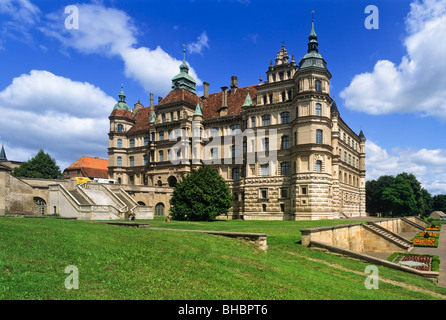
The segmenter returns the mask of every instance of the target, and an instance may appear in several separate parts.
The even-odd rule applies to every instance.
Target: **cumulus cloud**
[[[197,38],[197,41],[190,43],[187,45],[189,53],[197,53],[201,55],[204,48],[209,48],[209,40],[207,35],[205,31]]]
[[[0,126],[4,132],[14,132],[14,134],[4,138],[9,160],[26,161],[33,156],[42,148],[64,165],[72,162],[82,155],[107,157],[104,147],[107,143],[107,135],[109,127],[108,118],[110,107],[115,104],[116,100],[108,96],[100,89],[88,83],[75,81],[55,75],[47,71],[34,70],[27,74],[23,74],[15,78],[10,85],[0,92]]]
[[[432,194],[446,194],[446,159],[446,149],[422,149],[418,150],[410,148],[405,149],[395,148],[389,151],[372,141],[367,141],[365,146],[366,156],[366,170],[367,180],[373,180],[378,178],[383,175],[396,175],[402,172],[413,173],[424,187]]]
[[[131,19],[124,11],[95,4],[82,4],[77,6],[79,10],[79,29],[69,29],[61,28],[64,24],[64,20],[67,15],[62,11],[47,15],[48,23],[39,29],[45,34],[60,41],[64,49],[73,49],[79,52],[89,54],[99,54],[119,57],[123,60],[125,75],[139,82],[145,90],[162,95],[167,94],[171,87],[171,78],[179,73],[179,67],[182,61],[172,57],[159,46],[155,50],[142,46],[136,48],[138,31]],[[202,34],[192,50],[198,50],[207,44],[207,36]],[[202,83],[192,67],[189,72],[195,79],[198,85]]]
[[[404,43],[407,52],[398,64],[388,60],[380,60],[375,65],[373,71],[356,75],[348,87],[343,90],[340,95],[345,101],[345,106],[352,110],[364,112],[371,114],[414,113],[446,119],[446,73],[442,72],[446,69],[446,42],[440,39],[446,39],[446,0],[424,0],[423,2],[415,1],[411,6],[411,10],[406,19],[406,28],[408,33]]]

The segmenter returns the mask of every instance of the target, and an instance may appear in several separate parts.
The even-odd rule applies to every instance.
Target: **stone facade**
[[[328,70],[325,61],[319,53],[316,33],[313,26],[309,37],[308,52],[297,65],[283,45],[266,71],[266,81],[239,89],[237,76],[233,76],[229,86],[221,87],[221,91],[209,94],[209,84],[204,82],[204,96],[197,96],[194,81],[188,74],[189,68],[184,58],[179,74],[172,78],[172,91],[155,105],[151,94],[150,105],[146,108],[138,101],[132,110],[126,103],[123,90],[119,95],[119,100],[110,116],[109,149],[109,178],[128,185],[169,188],[194,169],[210,163],[229,184],[235,199],[228,218],[280,220],[305,220],[328,219],[365,215],[365,138],[362,132],[356,134],[342,119],[336,103],[330,95],[330,81],[332,76]],[[167,208],[168,198],[160,202]],[[224,143],[215,143],[217,135]]]

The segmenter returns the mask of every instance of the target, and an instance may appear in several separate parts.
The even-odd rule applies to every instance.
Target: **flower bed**
[[[432,232],[428,232],[429,237],[436,238],[438,238],[439,237],[439,233]],[[416,238],[424,238],[426,233],[427,232],[422,232],[418,233],[415,237]]]
[[[430,238],[417,238],[413,239],[413,245],[419,247],[438,247],[438,238],[428,237]]]
[[[426,227],[426,231],[440,231],[441,229],[441,225],[430,225]]]
[[[412,253],[400,253],[396,252],[390,256],[388,260],[402,265],[416,269],[422,271],[439,271],[439,257],[434,255],[410,254]]]

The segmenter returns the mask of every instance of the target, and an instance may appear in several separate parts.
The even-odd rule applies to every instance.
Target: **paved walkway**
[[[446,288],[446,224],[443,224],[440,233],[439,244],[437,248],[419,247],[414,247],[409,253],[420,254],[424,254],[435,255],[439,256],[440,261],[439,274],[439,280],[438,285]],[[400,236],[410,240],[414,237],[417,232],[408,233],[400,234]]]
[[[439,274],[439,280],[438,285],[442,287],[446,287],[446,224],[443,224],[440,233],[439,244],[437,248],[419,247],[413,247],[410,253],[418,254],[422,254],[435,255],[439,256],[440,261]],[[385,260],[390,256],[390,253],[363,253],[378,258]],[[401,233],[398,235],[406,239],[411,240],[419,231]],[[368,217],[360,220],[372,221],[376,221],[381,219],[374,217]]]

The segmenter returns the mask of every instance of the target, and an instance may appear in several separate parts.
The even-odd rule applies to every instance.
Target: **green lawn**
[[[94,222],[53,219],[0,218],[0,299],[151,299],[199,299],[262,300],[331,299],[436,299],[435,293],[446,295],[446,289],[414,275],[390,269],[379,267],[379,290],[367,290],[364,284],[367,276],[364,272],[367,264],[315,250],[304,248],[300,245],[300,229],[319,226],[346,223],[342,221],[242,221],[238,220],[207,222],[165,222],[161,219],[147,221],[154,227],[238,231],[267,233],[269,249],[264,253],[248,242],[209,234],[129,228],[99,224]],[[68,265],[75,265],[79,271],[79,289],[65,289],[65,279],[70,275],[63,272]]]

